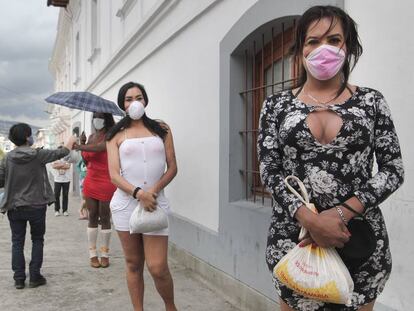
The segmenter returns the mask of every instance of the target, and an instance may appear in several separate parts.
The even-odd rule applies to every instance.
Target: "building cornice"
[[[59,66],[59,64],[65,56],[65,48],[68,41],[67,38],[70,33],[70,28],[72,21],[72,16],[68,10],[62,8],[59,13],[57,29],[55,41],[54,46],[52,51],[52,55],[49,61],[49,70],[56,79],[56,72]]]
[[[157,18],[157,15],[161,15],[162,12],[168,11],[181,0],[159,0],[157,5],[154,8],[144,19],[138,26],[133,33],[119,49],[103,67],[102,71],[86,86],[85,90],[89,91],[94,90],[99,83],[107,77],[123,60],[147,33],[147,31],[161,22],[163,18]],[[178,25],[164,38],[159,42],[130,68],[127,72],[124,72],[121,76],[113,78],[110,84],[105,86],[98,91],[101,95],[115,85],[156,51],[169,42],[196,20],[215,5],[221,1],[219,0],[209,0],[211,1],[198,9],[200,10],[187,19],[183,21]]]
[[[135,4],[137,0],[126,0],[121,8],[117,11],[116,16],[122,19],[126,19],[125,18],[128,14],[131,8]]]
[[[86,89],[87,90],[91,90],[115,68],[119,62],[121,62],[124,57],[129,54],[131,50],[138,44],[140,40],[146,33],[150,28],[158,24],[161,20],[156,17],[162,12],[166,10],[180,0],[158,0],[152,9],[143,19],[138,25],[132,33],[132,35],[126,39],[124,44],[119,48],[104,66],[101,72],[94,78]]]
[[[64,7],[65,7],[69,4],[69,0],[48,0],[47,2],[47,6]]]

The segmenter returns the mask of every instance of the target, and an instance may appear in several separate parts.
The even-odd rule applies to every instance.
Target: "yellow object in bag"
[[[273,272],[275,277],[286,286],[299,294],[312,299],[330,303],[343,304],[349,304],[354,286],[353,282],[348,270],[334,248],[326,248],[310,245],[303,247],[297,245],[284,256],[275,267]],[[288,176],[285,180],[286,185],[295,195],[299,197],[306,206],[317,214],[316,208],[310,203],[306,189],[301,181],[296,176]],[[301,190],[302,196],[297,193],[288,183],[289,179],[295,179]],[[302,227],[299,237],[300,240],[307,235],[307,230]]]

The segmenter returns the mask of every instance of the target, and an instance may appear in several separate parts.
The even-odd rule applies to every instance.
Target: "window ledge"
[[[87,60],[88,62],[93,63],[96,58],[100,53],[101,49],[99,48],[95,48],[93,49],[91,54]]]
[[[231,205],[236,207],[241,208],[252,210],[257,212],[260,213],[266,214],[271,216],[273,212],[273,208],[270,206],[265,206],[260,203],[262,202],[255,202],[244,200],[238,200],[240,201],[235,201],[228,203]]]
[[[126,19],[125,18],[128,14],[130,10],[136,2],[138,0],[126,0],[121,8],[117,11],[116,16],[122,19]]]

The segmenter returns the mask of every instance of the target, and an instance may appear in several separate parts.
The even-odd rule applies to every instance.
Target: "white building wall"
[[[393,272],[383,294],[379,297],[379,301],[397,310],[410,310],[414,301],[414,290],[412,284],[414,277],[414,267],[411,262],[414,257],[414,249],[412,241],[412,225],[414,221],[414,211],[412,207],[414,202],[414,164],[411,160],[414,156],[414,144],[412,144],[414,106],[411,101],[414,96],[414,76],[412,72],[414,67],[414,43],[411,32],[414,3],[408,0],[396,1],[382,1],[368,0],[364,1],[352,0],[345,0],[345,8],[359,25],[359,32],[364,52],[352,76],[352,82],[358,85],[365,85],[380,90],[384,95],[390,106],[401,144],[406,174],[405,183],[402,188],[382,205],[382,210],[385,216],[390,238],[391,248],[393,259]]]
[[[92,83],[90,90],[116,102],[118,88],[129,80],[140,82],[146,86],[150,101],[148,112],[149,116],[162,119],[170,125],[174,136],[179,174],[166,191],[169,196],[174,212],[214,231],[218,231],[218,209],[219,126],[219,42],[237,20],[255,1],[218,1],[206,0],[200,1],[182,0],[175,3],[173,13],[153,17],[159,19],[137,45],[129,48],[129,52],[120,59],[113,59],[117,63],[107,75]],[[144,2],[147,9],[142,21],[134,26],[138,27],[155,7],[170,2],[161,0],[151,7]],[[116,49],[118,54],[126,46],[122,46]],[[132,37],[126,37],[124,44]],[[110,66],[111,62],[102,61]]]
[[[117,12],[122,6],[122,0],[111,1],[111,6],[110,4],[111,11],[109,16],[107,15],[109,19],[109,25],[111,25],[111,31],[108,35],[107,40],[109,39],[111,48],[110,53],[106,59],[105,57],[104,64],[112,56],[113,56],[117,49],[119,49],[124,39],[124,29],[123,24],[120,18],[116,17]]]
[[[141,22],[143,15],[142,8],[141,10],[143,0],[135,0],[131,2],[134,4],[127,14],[122,21],[122,18],[118,17],[121,21],[120,22],[124,24],[124,38],[129,36],[133,34],[133,32],[137,25]],[[158,1],[151,0],[152,4],[156,3]]]
[[[100,48],[100,60],[104,59],[108,59],[111,52],[111,42],[110,37],[112,26],[111,24],[112,6],[115,1],[101,1],[99,2],[98,23],[98,29],[99,37],[98,44]]]
[[[149,12],[151,8],[154,4],[157,1],[151,0],[137,0],[140,1],[142,13],[142,16],[144,16]]]
[[[124,17],[115,16],[124,3],[120,0],[107,2],[99,0],[99,46],[102,50],[91,62],[91,48],[90,1],[73,1],[70,8],[72,13],[72,26],[68,36],[72,44],[72,90],[87,89],[115,102],[119,86],[130,80],[145,84],[150,98],[149,115],[166,121],[172,128],[175,139],[179,169],[179,175],[168,189],[174,210],[178,214],[213,230],[218,230],[218,154],[219,128],[218,124],[219,56],[219,43],[223,36],[247,8],[257,1],[223,1],[205,14],[201,13],[211,5],[219,1],[207,0],[199,1],[137,0]],[[82,129],[90,134],[90,115],[72,111],[72,123],[86,121]],[[75,59],[75,44],[77,32],[80,36],[80,60]],[[160,13],[154,10],[168,6],[175,8],[172,15],[168,11]],[[135,46],[128,45],[132,37],[138,35],[142,37]],[[60,90],[64,90],[62,74],[56,76]],[[76,74],[76,61],[80,61],[80,74]],[[115,57],[127,47],[129,52],[119,57]],[[234,7],[238,8],[230,17],[228,13]],[[113,62],[118,62],[113,68],[107,69]],[[95,80],[102,70],[105,74]],[[150,27],[144,26],[149,23],[154,23]],[[140,30],[149,34],[140,34]]]

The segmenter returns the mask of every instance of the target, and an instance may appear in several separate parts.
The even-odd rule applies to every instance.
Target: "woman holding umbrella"
[[[113,115],[124,115],[115,103],[89,92],[57,92],[46,98],[46,102],[84,111],[94,112],[93,117],[93,124],[97,132],[91,135],[86,144],[86,138],[83,132],[81,139],[81,145],[75,145],[76,150],[81,150],[83,159],[87,162],[87,173],[83,187],[83,192],[89,212],[88,237],[90,250],[91,266],[96,268],[109,266],[108,252],[111,233],[109,203],[116,188],[110,182],[105,142],[104,139],[106,132],[114,125]],[[102,230],[101,230],[103,245],[101,248],[101,263],[98,259],[96,249],[96,245],[99,221],[100,221]]]
[[[74,149],[82,151],[82,156],[87,166],[87,173],[83,185],[83,195],[85,199],[89,214],[89,219],[87,232],[89,247],[90,265],[95,268],[101,267],[105,268],[109,266],[109,245],[111,234],[110,212],[109,203],[116,188],[111,182],[108,169],[108,164],[105,139],[105,136],[108,131],[115,123],[112,115],[108,113],[100,113],[94,112],[92,121],[96,132],[90,135],[86,143],[86,136],[82,132],[80,144],[75,144]],[[101,256],[101,261],[98,260],[96,245],[98,233],[98,225],[99,221],[101,225],[101,235],[102,247],[100,248]]]

